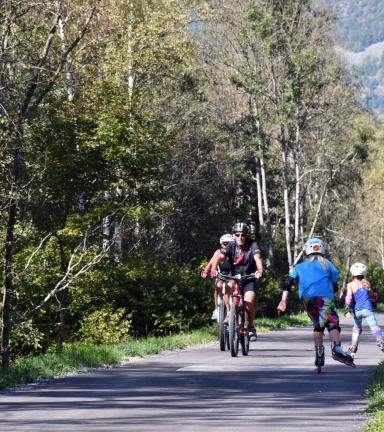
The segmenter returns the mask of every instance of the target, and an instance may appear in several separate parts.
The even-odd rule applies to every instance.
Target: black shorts
[[[228,280],[227,278],[231,275],[229,273],[225,272],[220,272],[217,277],[217,280],[225,281],[229,281]],[[221,277],[222,276],[224,277]]]
[[[256,288],[255,281],[247,281],[243,286],[243,292],[244,294],[248,292],[256,292]]]

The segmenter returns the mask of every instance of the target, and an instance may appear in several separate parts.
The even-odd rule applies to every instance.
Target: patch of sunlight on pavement
[[[237,372],[256,371],[271,370],[278,371],[285,370],[296,371],[300,371],[315,370],[315,366],[285,366],[281,365],[269,366],[243,365],[245,366],[216,366],[196,365],[188,366],[183,368],[177,369],[177,371],[186,372]]]

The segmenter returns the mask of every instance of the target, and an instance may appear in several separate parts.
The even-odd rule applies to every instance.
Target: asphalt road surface
[[[315,369],[311,326],[260,334],[257,342],[252,342],[249,357],[232,358],[229,352],[220,352],[218,345],[197,350],[183,351],[150,358],[117,368],[73,376],[22,391],[0,397],[0,431],[7,431],[196,431],[230,431],[287,432],[360,431],[367,423],[367,418],[363,413],[366,401],[363,395],[369,376],[374,372],[374,365],[384,358],[384,354],[378,349],[368,327],[364,326],[360,347],[355,360],[358,367],[354,369],[331,359],[329,339],[326,335],[326,363],[319,375]],[[352,320],[342,319],[342,347],[347,348],[350,340]],[[384,329],[384,315],[377,315],[379,323]]]

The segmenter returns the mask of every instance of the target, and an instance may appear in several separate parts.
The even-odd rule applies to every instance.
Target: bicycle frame
[[[230,297],[230,301],[229,299],[230,305],[230,307],[233,301],[238,303],[239,304],[240,316],[240,323],[239,334],[244,334],[244,314],[246,313],[244,308],[243,299],[243,295],[240,290],[240,286],[238,282],[236,282],[234,288],[233,294]]]

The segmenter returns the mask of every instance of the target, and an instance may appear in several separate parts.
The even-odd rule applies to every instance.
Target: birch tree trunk
[[[284,125],[281,125],[281,145],[283,168],[283,192],[285,215],[285,235],[286,241],[287,257],[289,268],[290,274],[293,269],[292,253],[291,249],[290,228],[290,219],[289,196],[288,172],[287,149],[287,145],[285,136]]]
[[[295,261],[298,255],[298,251],[300,231],[300,180],[299,182],[300,176],[299,148],[297,144],[295,155],[295,176],[296,180],[295,191],[295,214],[294,237],[294,259]]]
[[[64,67],[65,67],[67,84],[68,100],[71,103],[74,97],[73,84],[72,77],[69,66],[68,62],[67,57],[65,58]],[[62,49],[63,54],[65,54],[67,49],[66,50],[65,38],[65,34],[63,22],[61,17],[60,15],[59,22],[59,27],[60,33],[59,31],[61,41]]]
[[[262,203],[262,191],[260,171],[260,162],[256,157],[256,175],[257,197],[258,209],[259,223],[259,227],[262,239],[264,251],[267,251],[267,245],[265,232],[265,228],[263,212]],[[269,266],[269,261],[268,252],[266,258],[267,262],[267,266]]]
[[[269,207],[267,190],[266,173],[264,161],[264,157],[260,157],[260,169],[262,181],[262,190],[264,209],[268,235],[267,263],[267,267],[274,267],[275,263],[274,258],[274,254],[273,250],[274,244],[274,240],[272,230],[272,224],[271,220]]]
[[[344,294],[348,279],[350,266],[351,266],[351,262],[352,250],[350,242],[348,242],[349,246],[348,247],[348,252],[346,264],[345,274],[343,278],[343,281],[342,286],[339,293],[339,299],[343,299],[342,298]]]
[[[59,294],[58,299],[59,297],[60,312],[59,310],[60,322],[58,336],[58,341],[57,352],[60,353],[62,352],[64,338],[65,334],[66,302],[66,294],[67,290],[63,289]],[[59,239],[60,252],[61,266],[61,272],[62,278],[65,274],[66,270],[65,255],[64,250],[63,243],[61,239]]]
[[[262,237],[264,245],[264,250],[266,255],[267,267],[274,267],[273,238],[270,214],[268,200],[266,177],[266,173],[263,152],[265,151],[259,142],[258,148],[259,152],[259,158],[256,158],[256,168],[258,175],[256,175],[257,182],[258,198],[258,210],[259,214],[260,228],[262,231]],[[254,116],[254,121],[258,136],[260,136],[260,123],[258,117],[258,108],[256,102],[252,108],[252,99],[250,95],[248,95],[248,99],[250,111]],[[263,205],[264,207],[265,217],[267,226],[268,236],[268,242],[266,241],[265,230],[265,226],[263,214]],[[260,183],[260,175],[261,177],[261,186]]]

